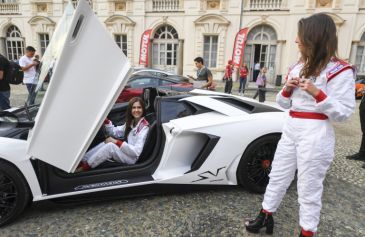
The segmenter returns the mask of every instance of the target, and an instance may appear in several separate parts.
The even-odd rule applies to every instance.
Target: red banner
[[[142,35],[140,45],[140,49],[139,64],[144,66],[147,67],[148,65],[148,57],[149,51],[150,37],[152,30],[153,29],[147,29]]]
[[[248,27],[241,29],[237,34],[235,38],[233,53],[232,57],[233,65],[237,67],[239,67],[241,64],[242,59],[244,54],[244,50],[247,38]]]

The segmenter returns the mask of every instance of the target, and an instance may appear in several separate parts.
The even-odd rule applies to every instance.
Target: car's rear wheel
[[[238,183],[243,186],[250,191],[258,193],[264,193],[267,185],[269,181],[269,174],[271,170],[271,166],[279,139],[280,139],[280,135],[274,135],[268,135],[260,138],[251,143],[244,153],[239,164],[237,171],[237,175]]]
[[[21,213],[28,204],[30,199],[30,191],[28,186],[22,174],[12,165],[4,161],[0,161],[0,226],[6,225],[11,222],[21,214]]]

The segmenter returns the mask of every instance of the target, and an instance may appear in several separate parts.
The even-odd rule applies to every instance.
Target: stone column
[[[183,64],[184,56],[183,58],[184,54],[184,41],[183,39],[179,39],[178,48],[178,52],[177,65],[178,69],[177,67],[177,73],[178,75],[182,75],[183,73]]]
[[[350,54],[349,63],[354,64],[355,64],[356,60],[356,56],[357,48],[359,41],[352,41],[351,51]]]
[[[282,51],[282,47],[285,42],[285,40],[279,40],[277,42],[276,49],[275,62],[275,66],[274,81],[273,81],[275,85],[277,75],[281,75],[281,61]],[[282,77],[283,79],[283,74]]]
[[[4,37],[0,37],[0,53],[6,57],[7,57],[7,52],[5,42],[6,38]]]

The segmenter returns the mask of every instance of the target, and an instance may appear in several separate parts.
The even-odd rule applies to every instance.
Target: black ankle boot
[[[272,215],[273,214],[265,213],[263,209],[262,208],[258,216],[253,220],[251,220],[245,223],[246,230],[249,232],[254,233],[258,233],[261,228],[266,227],[266,234],[273,234],[274,222]]]

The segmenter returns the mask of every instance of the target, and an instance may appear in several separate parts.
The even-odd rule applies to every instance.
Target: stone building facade
[[[193,59],[198,56],[202,56],[213,73],[216,80],[221,79],[226,62],[231,58],[235,36],[239,29],[249,27],[248,37],[244,57],[250,68],[257,62],[269,68],[269,79],[272,83],[276,81],[277,75],[286,74],[287,68],[298,59],[298,51],[294,41],[296,37],[298,20],[311,14],[319,12],[327,12],[335,21],[337,26],[339,39],[339,56],[357,66],[360,75],[365,75],[365,0],[212,0],[89,0],[89,4],[134,66],[138,66],[139,60],[139,52],[141,36],[146,29],[152,29],[150,46],[149,67],[157,68],[182,74],[193,74],[195,69]],[[24,52],[24,46],[33,45],[41,56],[42,55],[67,4],[65,0],[0,0],[0,52],[10,59],[17,60]],[[72,3],[77,6],[77,0]],[[103,47],[98,44],[94,47]]]

